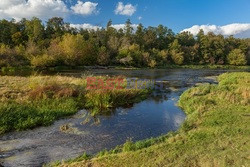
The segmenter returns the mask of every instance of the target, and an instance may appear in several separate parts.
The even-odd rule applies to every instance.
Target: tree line
[[[229,64],[232,65],[244,65],[249,64],[250,54],[250,39],[239,39],[232,36],[225,37],[221,35],[216,35],[211,32],[207,34],[202,30],[195,36],[188,32],[183,32],[176,34],[170,29],[162,25],[155,27],[145,27],[140,23],[137,28],[133,29],[131,22],[127,20],[124,28],[118,30],[112,27],[112,20],[108,22],[105,28],[94,30],[79,29],[73,28],[61,18],[55,17],[48,20],[45,25],[39,18],[33,18],[29,20],[23,19],[19,21],[11,20],[0,20],[0,67],[13,66],[33,66],[39,68],[43,68],[59,66],[84,66],[99,65],[106,66],[110,65],[115,66],[152,67],[162,67],[173,64],[180,65],[196,64],[223,65]]]

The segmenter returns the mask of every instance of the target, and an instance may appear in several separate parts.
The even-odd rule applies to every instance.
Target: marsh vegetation
[[[39,76],[21,77],[1,76],[0,81],[0,134],[15,130],[23,130],[33,128],[39,126],[47,126],[51,124],[56,120],[76,113],[80,109],[85,108],[89,110],[92,116],[108,112],[116,107],[127,106],[145,99],[150,92],[150,89],[139,89],[133,90],[125,89],[126,84],[120,89],[87,89],[87,84],[86,77],[81,78],[57,76]],[[109,77],[98,77],[105,80]]]

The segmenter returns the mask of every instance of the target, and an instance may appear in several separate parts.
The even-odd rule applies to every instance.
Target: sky
[[[19,21],[22,17],[29,18],[35,16],[45,21],[49,18],[56,16],[63,17],[65,21],[70,23],[74,27],[91,28],[95,29],[99,27],[105,27],[109,19],[111,19],[115,28],[122,28],[124,23],[129,17],[136,28],[136,25],[141,23],[145,26],[157,26],[161,24],[170,28],[176,33],[183,31],[189,31],[195,35],[202,28],[206,32],[211,31],[217,34],[228,35],[233,35],[244,38],[250,37],[250,0],[122,0],[42,0],[0,0],[0,19],[9,19],[14,18]]]

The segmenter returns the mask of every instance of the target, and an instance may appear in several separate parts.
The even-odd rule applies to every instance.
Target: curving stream
[[[39,167],[48,162],[65,159],[73,158],[78,156],[85,152],[93,154],[105,148],[109,149],[113,148],[117,145],[123,144],[129,137],[134,141],[140,140],[165,134],[170,131],[176,131],[185,119],[185,115],[183,111],[175,105],[184,90],[198,83],[215,83],[214,78],[208,76],[216,76],[229,70],[207,70],[201,69],[197,70],[187,69],[157,70],[119,70],[109,69],[105,70],[101,70],[92,70],[93,75],[122,75],[131,78],[137,77],[141,79],[150,79],[155,80],[159,83],[164,84],[164,89],[155,91],[147,100],[134,105],[129,108],[118,108],[110,114],[99,116],[95,119],[88,116],[88,112],[84,110],[79,111],[77,114],[69,118],[57,121],[52,125],[48,127],[42,127],[30,130],[19,132],[13,132],[0,136],[0,164],[7,167],[12,166]],[[79,76],[83,74],[78,71],[64,71],[60,75]],[[70,126],[70,130],[62,131],[62,125]]]

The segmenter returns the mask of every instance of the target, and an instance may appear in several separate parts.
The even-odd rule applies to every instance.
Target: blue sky
[[[136,5],[136,12],[132,16],[116,15],[114,14],[114,10],[118,2],[120,2],[116,0],[97,0],[93,1],[98,3],[98,8],[100,10],[98,15],[84,16],[80,16],[76,15],[66,19],[68,21],[75,23],[90,23],[94,25],[100,25],[104,26],[109,19],[112,19],[114,24],[119,24],[124,23],[129,17],[133,23],[142,23],[147,26],[156,26],[162,24],[171,28],[176,32],[178,32],[186,28],[190,27],[194,25],[207,25],[205,24],[223,25],[235,23],[250,23],[250,0],[141,0],[119,1],[125,4],[130,3],[133,5]],[[142,17],[142,19],[138,21],[138,17]],[[72,3],[76,3],[74,0]]]
[[[183,30],[188,31],[194,34],[201,28],[205,30],[205,32],[212,31],[218,34],[229,35],[236,35],[240,33],[245,37],[250,37],[250,0],[0,0],[0,19],[8,19],[15,18],[17,21],[24,17],[29,19],[35,16],[45,21],[49,18],[57,16],[62,17],[74,27],[89,28],[94,28],[106,26],[107,20],[112,19],[114,25],[119,24],[123,24],[129,17],[133,23],[136,24],[142,23],[146,26],[155,26],[162,24],[170,28],[177,33]]]

